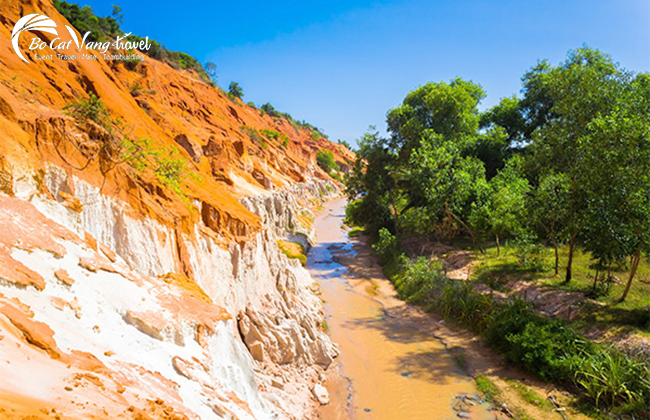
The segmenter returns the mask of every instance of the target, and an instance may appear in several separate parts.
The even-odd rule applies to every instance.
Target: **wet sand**
[[[441,340],[431,333],[435,329],[437,321],[398,299],[391,283],[383,277],[379,268],[369,255],[359,255],[342,224],[346,200],[340,199],[329,203],[314,221],[319,243],[309,252],[308,268],[320,286],[330,335],[339,346],[341,354],[329,372],[328,387],[331,403],[323,407],[322,418],[327,420],[346,419],[384,419],[388,420],[405,419],[419,420],[458,419],[458,411],[453,410],[460,395],[478,396],[472,378],[462,371]],[[485,404],[470,407],[468,418],[479,420],[495,418]]]

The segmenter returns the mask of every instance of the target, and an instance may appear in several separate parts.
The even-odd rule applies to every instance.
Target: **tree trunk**
[[[556,240],[553,236],[552,241],[554,248],[555,258],[554,275],[557,276],[559,271],[559,260],[558,245]]]
[[[596,273],[594,279],[593,285],[592,288],[594,291],[596,290],[598,279],[599,270],[597,268]]]
[[[608,266],[608,270],[606,279],[606,283],[607,281],[608,283],[611,278],[611,271],[612,261],[609,261]]]
[[[572,268],[573,256],[575,244],[575,240],[576,234],[572,234],[570,238],[569,245],[569,250],[567,266],[566,271],[565,283],[569,283],[571,281],[572,277]]]
[[[391,215],[392,215],[396,233],[397,234],[396,236],[400,237],[401,231],[400,233],[399,221],[400,215],[398,211],[395,203],[394,192],[394,188],[391,188],[389,191],[390,206],[392,207]]]
[[[500,255],[500,246],[499,235],[497,234],[495,234],[497,249],[497,256]]]
[[[630,272],[627,284],[623,294],[620,299],[621,302],[625,300],[630,289],[632,282],[640,261],[641,257],[641,251],[642,250],[638,249],[635,254],[630,257],[631,266],[630,268]]]

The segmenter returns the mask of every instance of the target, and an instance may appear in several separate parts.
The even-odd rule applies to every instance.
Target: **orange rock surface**
[[[341,166],[346,167],[354,156],[350,151],[323,138],[312,139],[308,130],[295,128],[288,120],[265,115],[237,99],[231,101],[219,90],[187,71],[177,71],[166,64],[147,57],[131,71],[120,61],[105,61],[97,52],[98,60],[54,61],[33,61],[33,52],[28,50],[29,35],[21,36],[20,47],[32,64],[25,63],[13,52],[10,33],[16,20],[29,13],[43,13],[58,23],[60,38],[64,43],[72,39],[62,26],[68,23],[47,0],[7,0],[0,4],[0,129],[4,135],[0,139],[0,190],[8,191],[19,175],[29,173],[38,178],[47,163],[56,164],[80,178],[102,188],[103,193],[130,203],[139,215],[154,218],[167,224],[189,228],[201,215],[211,228],[229,238],[248,236],[259,227],[258,220],[235,199],[242,194],[250,193],[250,185],[263,190],[272,184],[279,186],[313,177],[328,177],[315,164],[315,152],[330,148]],[[101,127],[81,127],[62,110],[69,103],[88,97],[89,92],[96,94],[105,105],[113,119],[120,122],[120,137],[149,138],[155,147],[175,148],[186,161],[192,176],[185,177],[182,187],[186,199],[160,186],[152,174],[136,174],[126,163],[103,162],[98,157],[90,161],[82,151],[98,149],[105,140]],[[263,142],[252,140],[243,128],[251,130],[273,130],[288,138],[286,146],[279,140],[264,138]],[[186,204],[188,199],[203,202],[209,210],[200,215]],[[81,211],[80,204],[65,192],[59,199],[75,211]],[[49,43],[56,35],[30,31]],[[40,51],[42,55],[53,53],[48,47]]]
[[[0,353],[3,357],[0,373],[0,419],[196,419],[197,415],[185,406],[180,386],[164,374],[164,368],[148,368],[112,351],[111,342],[93,339],[109,333],[119,342],[124,327],[137,343],[155,341],[159,353],[173,345],[188,353],[195,350],[204,358],[169,358],[169,367],[196,382],[217,415],[248,418],[255,408],[233,391],[201,379],[208,369],[210,342],[227,325],[236,327],[237,321],[195,282],[188,243],[199,231],[220,249],[247,241],[263,228],[260,218],[240,204],[240,198],[312,179],[330,179],[316,164],[316,152],[329,148],[341,168],[348,168],[355,156],[350,151],[291,123],[287,118],[267,116],[237,99],[233,100],[189,71],[178,70],[148,57],[131,69],[120,61],[105,61],[97,51],[98,60],[36,61],[28,46],[33,35],[49,43],[56,35],[29,31],[20,38],[19,46],[31,63],[25,63],[15,54],[11,42],[12,29],[21,17],[31,13],[45,14],[56,22],[61,42],[72,40],[64,25],[70,25],[49,0],[3,0],[0,4],[0,286],[11,289],[11,299],[0,293]],[[75,197],[75,178],[96,187],[102,195],[124,204],[120,211],[132,219],[157,221],[172,232],[166,243],[174,245],[171,268],[146,275],[125,263],[123,252],[80,228],[79,218],[87,215],[89,203]],[[183,172],[178,186],[166,183],[153,169],[134,165],[126,147],[117,146],[147,140],[150,150],[170,152],[173,159],[183,159]],[[65,108],[70,104],[90,97],[95,94],[105,106],[112,122],[104,127],[93,122],[76,120]],[[63,185],[51,189],[47,175],[51,165],[67,175]],[[59,224],[46,217],[44,208],[57,212]],[[86,320],[93,316],[106,320],[102,327]],[[278,132],[277,136],[264,136],[263,129]],[[38,54],[55,54],[47,47]],[[123,289],[111,290],[116,283]]]

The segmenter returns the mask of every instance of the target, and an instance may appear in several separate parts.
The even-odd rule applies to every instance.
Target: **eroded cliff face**
[[[42,12],[61,24],[66,22],[49,1],[13,0],[0,4],[0,355],[0,418],[29,418],[237,419],[314,419],[316,405],[327,400],[317,385],[338,351],[323,331],[321,303],[310,275],[297,260],[286,258],[276,243],[282,238],[308,246],[314,242],[310,208],[337,193],[337,186],[315,164],[315,152],[328,147],[343,167],[353,157],[351,153],[279,118],[273,118],[226,96],[193,75],[148,58],[132,69],[119,62],[96,61],[23,63],[11,50],[11,28],[22,15]],[[177,146],[186,176],[172,189],[153,170],[130,165],[127,157],[106,151],[130,139],[146,137],[151,144],[168,151]],[[108,127],[73,118],[64,111],[65,105],[87,96],[89,91],[101,98],[115,125]],[[246,134],[271,129],[286,141],[273,143]],[[47,42],[50,34],[39,34]]]
[[[65,418],[133,416],[145,413],[153,418],[313,418],[316,401],[312,391],[338,351],[323,332],[321,305],[308,272],[295,260],[287,259],[275,242],[286,235],[311,235],[310,227],[302,225],[298,216],[309,217],[309,210],[299,205],[296,197],[316,203],[329,197],[335,186],[327,181],[316,181],[242,200],[265,221],[260,231],[247,241],[221,246],[211,230],[199,221],[193,234],[180,233],[151,219],[131,218],[127,204],[101,195],[98,189],[50,165],[44,179],[52,196],[74,190],[61,204],[38,193],[27,200],[0,195],[0,222],[5,228],[0,241],[0,320],[2,353],[10,363],[1,366],[0,405],[9,418],[20,418],[26,414],[57,413]],[[179,264],[186,264],[194,274],[192,280],[179,273]],[[65,206],[73,200],[78,207]]]

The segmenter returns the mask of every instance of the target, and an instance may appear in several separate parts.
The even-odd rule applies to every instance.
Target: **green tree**
[[[568,59],[558,67],[552,68],[543,62],[525,76],[526,96],[523,101],[527,106],[529,124],[535,127],[531,135],[532,141],[530,159],[531,166],[535,168],[536,175],[541,176],[547,173],[564,173],[569,184],[569,216],[567,225],[569,250],[565,281],[570,282],[572,275],[572,267],[574,251],[585,220],[587,200],[585,188],[578,175],[584,169],[584,163],[580,158],[580,140],[589,134],[589,123],[596,118],[610,113],[620,86],[623,74],[616,63],[608,56],[599,51],[584,47],[569,53]]]
[[[343,146],[349,150],[352,150],[351,145],[347,141],[338,139],[338,143]]]
[[[229,86],[229,91],[228,91],[231,96],[241,99],[243,98],[243,91],[239,84],[236,82],[231,82]]]
[[[396,158],[390,173],[394,187],[391,193],[394,210],[398,220],[397,227],[422,234],[434,233],[438,238],[450,239],[462,228],[475,237],[465,221],[478,179],[485,179],[484,164],[474,156],[478,137],[479,119],[478,104],[485,94],[478,84],[458,78],[449,82],[429,83],[409,93],[400,106],[388,112],[387,119],[388,128],[391,135],[386,147]]]
[[[408,170],[409,180],[407,194],[409,201],[408,208],[420,207],[426,210],[428,217],[425,221],[433,233],[438,229],[439,235],[449,240],[453,236],[449,230],[454,224],[458,224],[464,229],[478,242],[473,232],[465,222],[468,215],[471,204],[475,198],[478,185],[485,181],[485,170],[482,162],[473,156],[464,156],[460,144],[453,141],[444,141],[439,135],[435,135],[430,133],[412,153],[409,162]]]
[[[621,301],[627,297],[642,255],[650,250],[650,74],[639,74],[633,80],[629,78],[619,85],[613,111],[592,120],[588,127],[589,133],[580,139],[579,150],[582,161],[581,170],[578,176],[589,198],[586,209],[585,246],[598,259],[608,263],[626,256],[630,256],[630,273]]]
[[[478,158],[484,163],[487,179],[491,179],[503,168],[508,157],[512,154],[508,139],[508,135],[504,128],[497,125],[490,127],[478,134],[474,143],[469,149],[469,154]]]
[[[554,265],[554,272],[557,276],[559,272],[559,258],[558,247],[563,237],[565,227],[568,223],[569,219],[570,198],[569,181],[566,174],[562,173],[548,173],[541,178],[539,184],[530,197],[528,206],[530,219],[538,233],[542,233],[541,237],[545,237],[549,240],[553,247],[555,260]]]
[[[272,116],[276,116],[279,114],[278,113],[274,107],[269,103],[267,102],[261,106],[261,109],[263,112]]]
[[[216,85],[217,83],[218,75],[217,70],[217,66],[215,63],[211,62],[207,62],[205,66],[206,70],[207,73],[211,81]]]
[[[386,227],[395,232],[401,208],[397,205],[399,193],[394,172],[396,168],[397,155],[390,149],[388,140],[380,136],[375,127],[371,126],[368,131],[358,142],[358,150],[356,154],[356,159],[346,181],[346,194],[351,203],[348,209],[348,219],[358,225],[365,226],[372,236],[377,235],[380,229]]]
[[[524,120],[524,128],[522,134],[524,140],[530,140],[535,131],[549,122],[555,115],[552,110],[554,99],[550,92],[549,79],[551,78],[553,68],[548,61],[542,60],[529,70],[522,78],[523,86],[522,90],[523,98],[519,104],[520,112]]]
[[[497,248],[497,254],[500,254],[500,239],[509,236],[516,236],[524,231],[527,212],[526,205],[526,197],[530,190],[530,186],[522,171],[523,161],[518,155],[509,160],[501,171],[487,183],[479,183],[478,197],[472,204],[472,213],[470,217],[472,224],[478,228],[482,228],[492,233],[495,237]]]
[[[523,141],[526,124],[522,111],[521,100],[515,96],[502,98],[500,102],[480,115],[480,126],[484,128],[497,126],[503,128],[507,134],[507,141],[508,145]]]
[[[123,25],[123,21],[124,15],[123,15],[121,7],[116,5],[112,5],[112,9],[113,9],[112,13],[112,17],[116,20],[119,25]]]
[[[423,135],[430,131],[439,136],[445,141],[452,141],[460,144],[462,148],[466,148],[466,143],[474,141],[479,125],[478,103],[486,96],[480,85],[457,78],[448,83],[443,82],[435,83],[431,82],[409,93],[404,100],[402,105],[389,111],[387,115],[387,123],[391,136],[391,147],[399,152],[401,159],[407,161],[412,151],[419,146]]]

